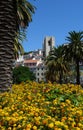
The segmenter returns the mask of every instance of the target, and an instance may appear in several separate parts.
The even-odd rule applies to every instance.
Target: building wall
[[[23,61],[21,65],[23,65],[29,67],[32,72],[35,73],[36,79],[37,82],[44,81],[45,81],[45,71],[46,71],[43,59],[48,56],[50,51],[51,51],[54,46],[55,41],[54,37],[51,37],[47,36],[46,38],[45,36],[43,47],[42,49],[39,49],[35,51],[33,51],[27,54],[22,57],[22,61]],[[18,59],[18,61],[21,61],[21,59]]]
[[[36,81],[38,81],[36,82],[45,81],[45,70],[46,72],[45,67],[44,65],[40,65],[42,66],[37,66],[36,71],[35,75],[36,73]]]

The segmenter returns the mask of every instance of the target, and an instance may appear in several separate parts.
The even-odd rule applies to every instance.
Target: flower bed
[[[63,85],[57,84],[53,84],[49,83],[47,84],[43,83],[30,82],[26,83],[22,83],[19,85],[13,85],[12,89],[12,93],[8,92],[5,92],[0,94],[0,129],[3,130],[83,130],[83,90],[80,85],[66,84],[61,84]]]

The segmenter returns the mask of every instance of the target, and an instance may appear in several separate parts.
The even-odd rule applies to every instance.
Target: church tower
[[[49,54],[49,53],[52,49],[54,47],[55,41],[54,37],[50,36],[46,36],[44,39],[43,48],[43,56],[46,58]]]

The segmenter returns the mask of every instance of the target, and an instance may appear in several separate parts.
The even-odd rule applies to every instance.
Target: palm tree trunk
[[[59,77],[59,83],[62,84],[62,79],[63,75],[62,77],[63,74],[61,69]]]
[[[76,70],[77,74],[76,77],[76,81],[79,86],[80,82],[80,73],[79,64],[79,60],[77,60],[76,63]]]
[[[14,41],[16,29],[16,8],[15,10],[16,6],[16,1],[14,0],[0,0],[0,91],[7,91],[10,87],[11,89],[12,81],[12,70],[14,59]]]

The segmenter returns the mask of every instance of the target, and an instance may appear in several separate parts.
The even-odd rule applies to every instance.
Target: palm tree
[[[81,31],[82,32],[78,31],[80,32],[71,31],[70,33],[69,31],[69,36],[66,37],[66,39],[69,43],[66,47],[65,45],[66,49],[65,50],[66,54],[66,58],[67,58],[72,61],[74,61],[76,68],[76,74],[77,72],[76,76],[77,74],[76,78],[77,84],[80,84],[80,71],[79,66],[81,59],[82,61],[83,55],[83,32]]]
[[[0,0],[0,91],[7,91],[10,87],[11,89],[12,83],[12,70],[14,59],[14,44],[16,33],[20,27],[26,27],[27,23],[31,22],[30,21],[28,18],[22,19],[21,17],[22,22],[19,22],[20,20],[17,21],[18,7],[18,0]],[[30,13],[28,14],[27,12],[27,16],[29,16],[29,14],[31,18],[32,15],[31,14],[31,10],[29,10],[31,6],[31,3],[29,8],[28,10],[28,7],[26,11]],[[20,4],[24,5],[26,4],[22,4],[25,2],[25,0],[21,1],[19,0]],[[23,13],[24,17],[26,17],[25,13]],[[23,19],[24,19],[24,24],[21,23],[23,23]],[[23,3],[21,3],[22,1]],[[24,7],[25,9],[25,6]],[[33,10],[32,11],[33,13]],[[26,21],[28,22],[25,22]]]
[[[55,67],[55,61],[51,59],[53,57],[49,56],[46,60],[46,64],[47,70],[45,74],[46,80],[47,81],[51,81],[52,83],[56,81],[57,79],[56,74],[57,76],[55,69],[56,65]]]
[[[47,70],[48,70],[46,74],[46,77],[48,77],[48,73],[50,75],[49,78],[51,77],[50,81],[52,79],[53,79],[52,83],[55,79],[55,82],[58,78],[59,83],[62,83],[62,80],[65,73],[68,73],[69,67],[67,61],[64,60],[63,47],[64,46],[58,46],[58,47],[53,49],[50,53],[46,60]]]
[[[24,28],[24,27],[28,26],[28,25],[32,20],[32,14],[34,13],[35,9],[35,8],[31,3],[26,0],[16,0],[17,4],[17,15],[18,27]],[[20,25],[20,26],[19,27],[19,25]]]
[[[19,56],[20,55],[24,55],[24,49],[22,45],[23,40],[26,38],[25,31],[23,31],[19,30],[16,34],[14,45],[14,55],[16,60]]]
[[[3,0],[0,0],[0,90],[3,90],[4,91],[8,89],[9,86],[10,88],[12,81],[12,65],[14,57],[13,48],[14,50],[14,43],[13,45],[14,41],[15,33],[17,29],[16,26],[16,2],[13,1],[15,0],[5,0],[7,1]]]
[[[35,7],[34,6],[33,7],[31,3],[26,0],[16,0],[17,4],[17,25],[19,29],[19,30],[16,34],[14,46],[14,50],[15,60],[18,56],[19,58],[19,54],[22,55],[24,54],[24,49],[21,43],[25,38],[25,30],[24,30],[29,24],[32,20],[32,15],[35,11]]]

